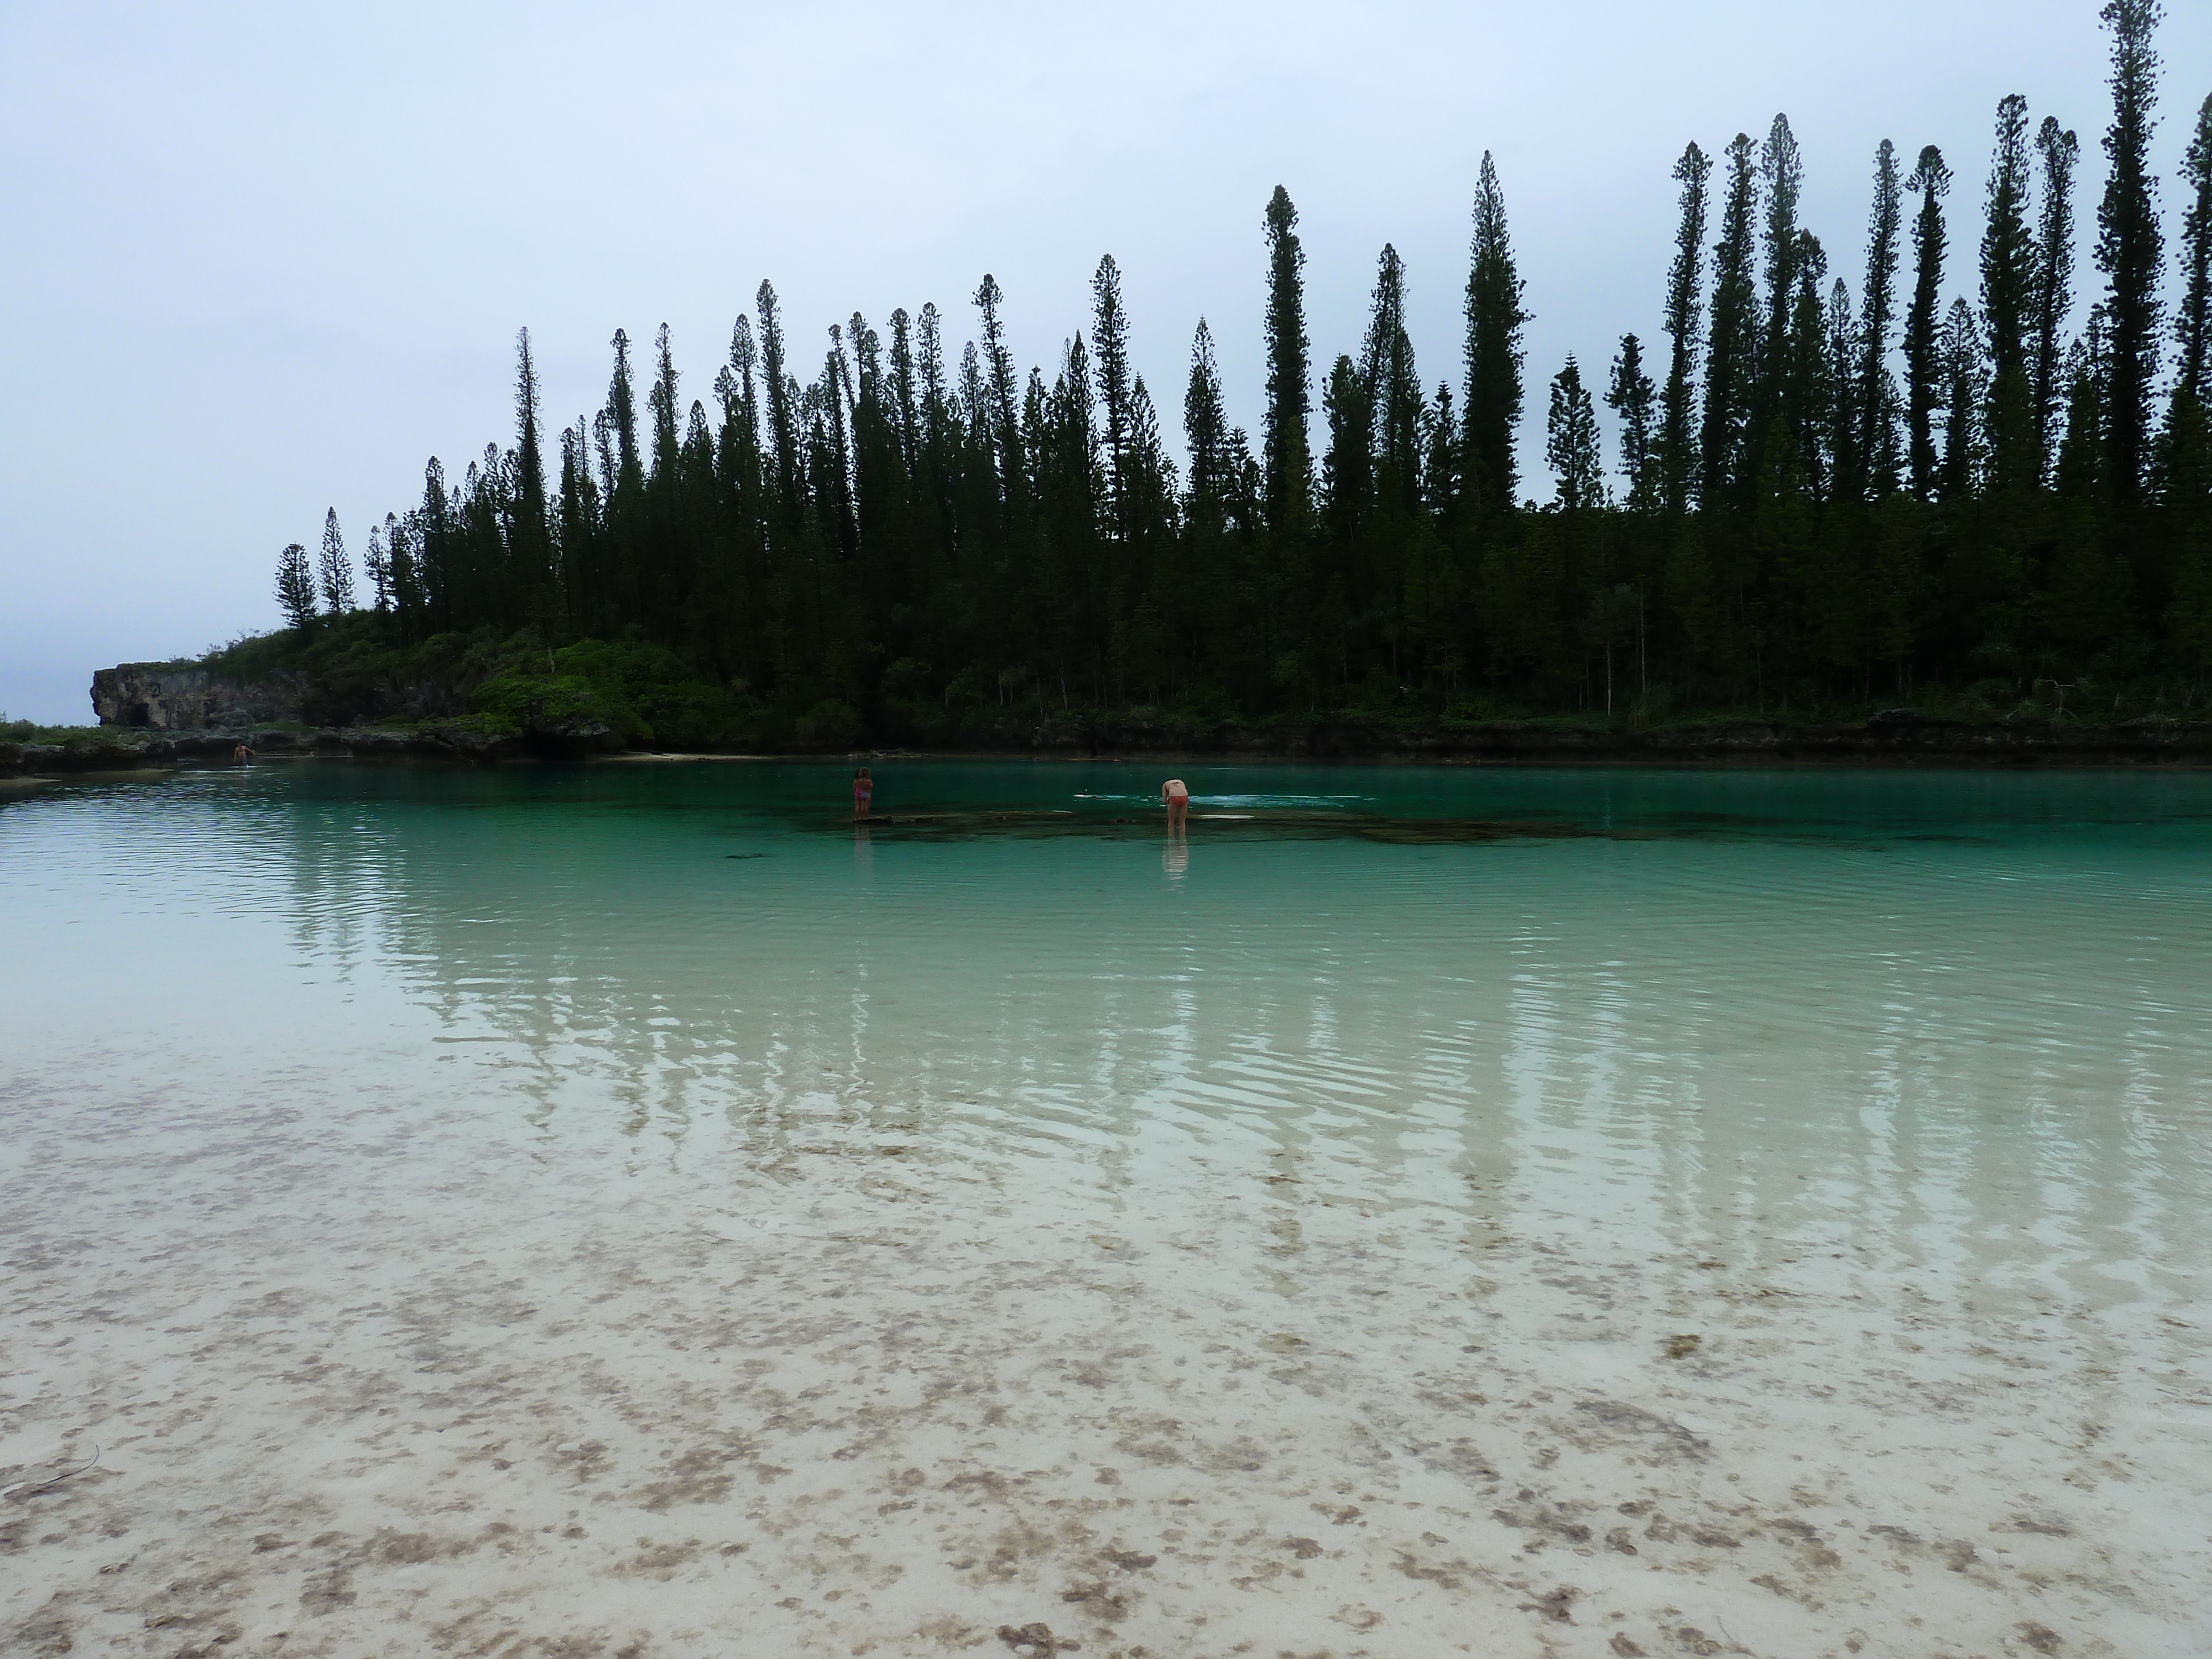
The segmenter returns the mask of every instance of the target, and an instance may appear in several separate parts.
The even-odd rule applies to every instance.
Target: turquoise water
[[[2065,1150],[2087,1178],[2203,1191],[2195,1147],[2212,1068],[2212,779],[2195,775],[1518,772],[1287,767],[1193,768],[1194,824],[1185,844],[1166,842],[1149,773],[1118,765],[917,763],[883,768],[878,813],[925,821],[857,831],[842,820],[848,768],[801,764],[659,765],[478,772],[309,763],[64,792],[15,803],[0,817],[0,864],[16,936],[39,941],[0,972],[27,1030],[117,1036],[117,970],[161,988],[128,1022],[150,1030],[231,1020],[240,1051],[274,1011],[328,1020],[362,997],[404,1004],[439,1040],[501,1041],[546,1104],[588,1076],[665,1132],[827,1074],[872,1101],[1017,1139],[1203,1133],[1211,1122],[1392,1164],[1415,1155],[1410,1137],[1449,1133],[1448,1158],[1486,1157],[1500,1128],[1551,1117],[1662,1139],[1679,1158],[1717,1135],[1792,1172],[1873,1155],[1869,1109],[1887,1115],[1886,1135],[1970,1135],[1960,1170]],[[1472,823],[1496,840],[1407,845],[1367,836]],[[983,810],[1066,817],[964,818]]]
[[[1155,766],[888,762],[877,768],[877,826],[845,822],[850,768],[801,763],[645,763],[477,771],[308,762],[42,790],[0,804],[0,1002],[13,1033],[0,1219],[62,1261],[95,1229],[189,1257],[212,1217],[258,1218],[252,1258],[378,1249],[379,1228],[490,1255],[505,1225],[549,1262],[624,1207],[762,1228],[892,1227],[915,1255],[1156,1252],[1116,1296],[1115,1328],[1218,1320],[1288,1355],[1358,1326],[1393,1380],[1348,1356],[1330,1397],[1348,1401],[1468,1352],[1541,1392],[1562,1381],[1729,1432],[1755,1485],[1790,1410],[1792,1456],[1849,1470],[1924,1535],[1989,1535],[2055,1504],[2147,1584],[2200,1571],[2202,1524],[2169,1525],[2212,1491],[2212,1413],[2201,1385],[2212,1181],[2212,776],[2193,774],[1564,771],[1198,765],[1188,839],[1164,834]],[[2180,1589],[2168,1603],[2038,1611],[2043,1623],[2143,1652],[2191,1652],[2202,1613]],[[66,1435],[73,1352],[56,1347],[16,1371],[0,1431]],[[1759,1589],[1728,1620],[1797,1618],[1775,1646],[1831,1638],[1813,1597]],[[102,1290],[160,1360],[159,1274],[117,1272]],[[1969,1448],[1931,1400],[1964,1389],[2021,1414]],[[1479,1330],[1376,1290],[1459,1275],[1443,1296],[1488,1297]],[[1128,1377],[1122,1407],[1188,1425],[1206,1416],[1170,1382]],[[1942,1569],[1900,1620],[1983,1618]],[[1867,1460],[1908,1420],[1930,1451],[1876,1480]],[[84,1291],[56,1266],[11,1305],[63,1308]],[[947,1291],[945,1340],[997,1316]],[[1478,1518],[1550,1477],[1508,1474],[1506,1496],[1468,1498]],[[793,1611],[785,1651],[835,1645]],[[1204,1239],[1206,1268],[1169,1267],[1183,1237]],[[209,1283],[247,1259],[205,1246]],[[1073,1308],[1097,1272],[1066,1266]],[[1656,1345],[1698,1336],[1674,1370]]]

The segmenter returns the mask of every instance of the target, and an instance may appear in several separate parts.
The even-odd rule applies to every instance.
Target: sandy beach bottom
[[[0,1644],[8,1655],[782,1655],[1389,1656],[2189,1656],[2208,1650],[2207,1402],[2199,1330],[2137,1298],[2044,1300],[1978,1284],[1966,1267],[1873,1261],[1842,1226],[1743,1261],[1673,1246],[1599,1192],[1521,1171],[1386,1206],[1346,1166],[1224,1139],[1116,1180],[1051,1139],[1014,1148],[915,1127],[838,1087],[670,1126],[507,1088],[497,1066],[444,1068],[442,1093],[353,1087],[341,1062],[267,1066],[219,1098],[166,1084],[169,1057],[91,1056],[7,1085],[1,1438]]]

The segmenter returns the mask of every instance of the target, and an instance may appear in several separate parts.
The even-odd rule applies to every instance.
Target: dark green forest
[[[319,559],[288,547],[277,585],[296,642],[343,652],[356,676],[467,658],[501,670],[485,696],[620,704],[641,736],[933,743],[1014,720],[1079,722],[1107,710],[1246,722],[1348,714],[1447,721],[1541,714],[1651,721],[1693,708],[1796,714],[1940,701],[2002,712],[2028,700],[2186,710],[2212,671],[2212,460],[2203,404],[2212,288],[2212,97],[2198,110],[2179,180],[2150,171],[2158,88],[2155,0],[2110,0],[2111,98],[2100,198],[2078,203],[2076,133],[2004,98],[1979,189],[1935,148],[1875,150],[1867,227],[1832,250],[1799,220],[1802,159],[1787,120],[1674,162],[1680,224],[1663,282],[1663,337],[1626,337],[1587,366],[1571,357],[1532,389],[1522,339],[1530,315],[1496,167],[1480,168],[1458,373],[1425,382],[1406,328],[1404,267],[1385,246],[1358,348],[1326,358],[1309,338],[1297,210],[1278,187],[1253,245],[1267,367],[1261,431],[1231,427],[1206,323],[1197,324],[1180,398],[1181,456],[1132,357],[1118,267],[1099,261],[1090,318],[1049,366],[1019,370],[1005,344],[1007,297],[987,274],[969,298],[969,341],[935,305],[832,325],[821,356],[794,343],[772,286],[763,282],[706,398],[684,397],[665,326],[647,343],[617,331],[604,408],[549,432],[526,330],[520,338],[516,433],[453,474],[432,459],[418,502],[369,532],[361,598],[334,514]],[[1541,471],[1516,445],[1529,397],[1547,410]]]

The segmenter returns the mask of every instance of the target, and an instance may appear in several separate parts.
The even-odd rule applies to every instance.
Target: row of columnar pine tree
[[[1265,422],[1256,437],[1231,425],[1207,325],[1198,324],[1181,400],[1182,459],[1172,458],[1153,392],[1133,368],[1120,271],[1109,256],[1096,269],[1090,321],[1048,368],[1018,371],[1006,343],[1005,295],[988,274],[972,295],[975,337],[955,349],[936,306],[834,325],[818,364],[793,344],[769,283],[737,324],[709,399],[684,399],[665,326],[645,352],[618,331],[605,408],[548,438],[526,330],[520,340],[517,437],[452,477],[431,459],[420,504],[371,532],[366,568],[374,606],[401,641],[481,629],[658,641],[773,707],[846,703],[879,727],[887,709],[1178,704],[1248,715],[1484,697],[1542,708],[1613,708],[1637,696],[1763,708],[1910,696],[1917,684],[2156,683],[2190,688],[2212,667],[2212,453],[2204,409],[2212,321],[2212,98],[2197,115],[2170,239],[2148,160],[2156,95],[2155,0],[2110,0],[2112,98],[2090,276],[2075,269],[2076,134],[2004,98],[1980,203],[1960,213],[1952,164],[1936,149],[1875,151],[1869,234],[1848,265],[1799,221],[1802,161],[1787,119],[1674,164],[1680,210],[1660,341],[1627,336],[1595,375],[1570,356],[1548,384],[1548,507],[1522,499],[1525,300],[1495,166],[1480,164],[1459,375],[1425,383],[1407,330],[1405,266],[1384,247],[1359,348],[1322,365],[1309,343],[1297,213],[1280,187],[1266,207]],[[295,624],[355,603],[334,514],[319,571],[288,548],[278,595]],[[1618,453],[1603,453],[1597,401],[1613,411]]]

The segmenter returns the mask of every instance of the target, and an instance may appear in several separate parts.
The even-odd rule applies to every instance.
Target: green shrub
[[[482,681],[470,695],[470,705],[474,712],[495,717],[521,729],[556,729],[588,724],[604,725],[627,738],[647,735],[635,710],[604,696],[591,682],[580,676],[532,677],[510,672]]]
[[[851,749],[858,741],[864,727],[858,714],[848,702],[832,698],[817,702],[793,723],[793,738],[800,746],[822,749]]]
[[[756,725],[740,685],[732,690],[701,678],[679,655],[667,647],[635,640],[592,640],[580,641],[552,653],[560,674],[588,684],[606,712],[602,717],[629,741],[674,749],[708,749],[743,744],[756,737]]]

